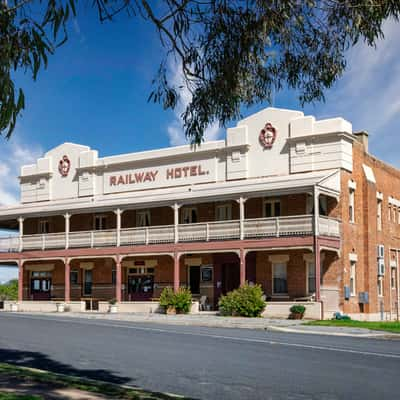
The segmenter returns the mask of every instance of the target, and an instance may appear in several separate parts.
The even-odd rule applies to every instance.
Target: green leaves
[[[241,109],[258,103],[269,104],[276,91],[286,88],[294,90],[301,104],[324,100],[324,93],[343,73],[346,66],[345,51],[362,39],[372,46],[383,36],[382,25],[387,18],[400,18],[400,0],[354,0],[350,1],[314,0],[299,1],[293,0],[240,2],[220,0],[202,2],[191,0],[134,1],[130,0],[94,0],[92,5],[97,11],[101,22],[109,20],[124,10],[131,16],[140,16],[153,25],[165,50],[148,100],[161,104],[164,109],[175,109],[183,93],[186,101],[182,119],[187,138],[193,143],[201,143],[206,128],[216,122],[223,126],[241,116]],[[35,80],[40,71],[47,66],[49,56],[68,39],[68,22],[77,13],[75,0],[9,0],[5,2],[0,0],[0,134],[11,135],[15,127],[16,119],[25,106],[22,90],[15,89],[13,71],[29,71]],[[183,83],[177,83],[169,68],[171,58],[180,67]],[[35,2],[35,13],[30,5]]]
[[[15,87],[14,79],[16,71],[30,72],[34,81],[42,69],[47,67],[49,55],[53,54],[56,47],[62,45],[67,39],[67,32],[66,25],[71,15],[75,15],[75,0],[68,0],[68,4],[61,0],[50,0],[46,2],[36,1],[35,13],[32,12],[30,2],[20,2],[16,0],[11,0],[6,4],[0,1],[0,133],[9,138],[15,128],[17,118],[25,107],[25,98],[23,90]],[[64,34],[62,40],[57,44],[58,38],[61,28]]]
[[[250,285],[246,283],[239,288],[232,291],[221,297],[219,301],[219,310],[221,315],[228,316],[260,317],[266,306],[266,304],[263,298],[263,292],[260,285]]]

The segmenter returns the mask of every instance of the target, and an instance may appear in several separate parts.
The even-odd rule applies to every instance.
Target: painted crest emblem
[[[277,135],[276,128],[273,127],[271,123],[268,122],[260,132],[259,139],[260,143],[267,149],[272,148],[274,141],[275,143],[276,135]]]
[[[70,168],[71,163],[68,157],[65,154],[59,162],[58,169],[61,176],[65,177],[68,175]]]

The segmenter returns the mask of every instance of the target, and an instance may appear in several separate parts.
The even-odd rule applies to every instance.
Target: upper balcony
[[[66,233],[35,234],[0,238],[0,252],[10,252],[74,248],[89,248],[142,245],[148,244],[201,242],[226,240],[259,239],[287,236],[305,236],[314,234],[314,215],[296,215],[289,216],[262,218],[252,218],[241,220],[232,220],[209,222],[153,226],[130,228],[78,231]],[[340,237],[340,222],[334,218],[318,216],[318,231],[321,236]]]

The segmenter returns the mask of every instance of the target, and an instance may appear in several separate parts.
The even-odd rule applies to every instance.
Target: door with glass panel
[[[51,272],[33,271],[31,274],[31,283],[30,288],[31,292],[31,296],[33,300],[51,300]]]

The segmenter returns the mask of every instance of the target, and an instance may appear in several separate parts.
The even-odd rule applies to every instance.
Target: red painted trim
[[[86,257],[109,256],[111,257],[130,254],[148,254],[160,253],[164,254],[169,253],[189,253],[193,251],[202,251],[211,253],[214,251],[228,251],[244,249],[248,250],[264,248],[268,251],[268,248],[314,246],[314,236],[289,236],[263,239],[218,241],[202,242],[157,244],[130,246],[95,248],[84,248],[74,249],[26,251],[11,253],[0,253],[0,262],[3,260],[14,260],[16,261],[28,259],[57,258]],[[325,237],[319,237],[320,246],[327,246],[340,249],[340,239]]]
[[[22,301],[23,299],[23,266],[22,262],[19,262],[18,265],[18,301]]]
[[[245,284],[246,278],[246,260],[245,253],[243,248],[241,248],[240,251],[240,286],[242,286]]]
[[[179,289],[180,285],[180,259],[179,254],[175,252],[174,257],[174,290],[176,293]]]
[[[65,286],[64,288],[65,292],[64,299],[66,303],[70,302],[70,265],[67,261],[65,264]]]
[[[122,296],[122,272],[121,263],[118,259],[118,261],[116,264],[116,286],[115,291],[116,289],[116,300],[117,302],[121,302]]]

